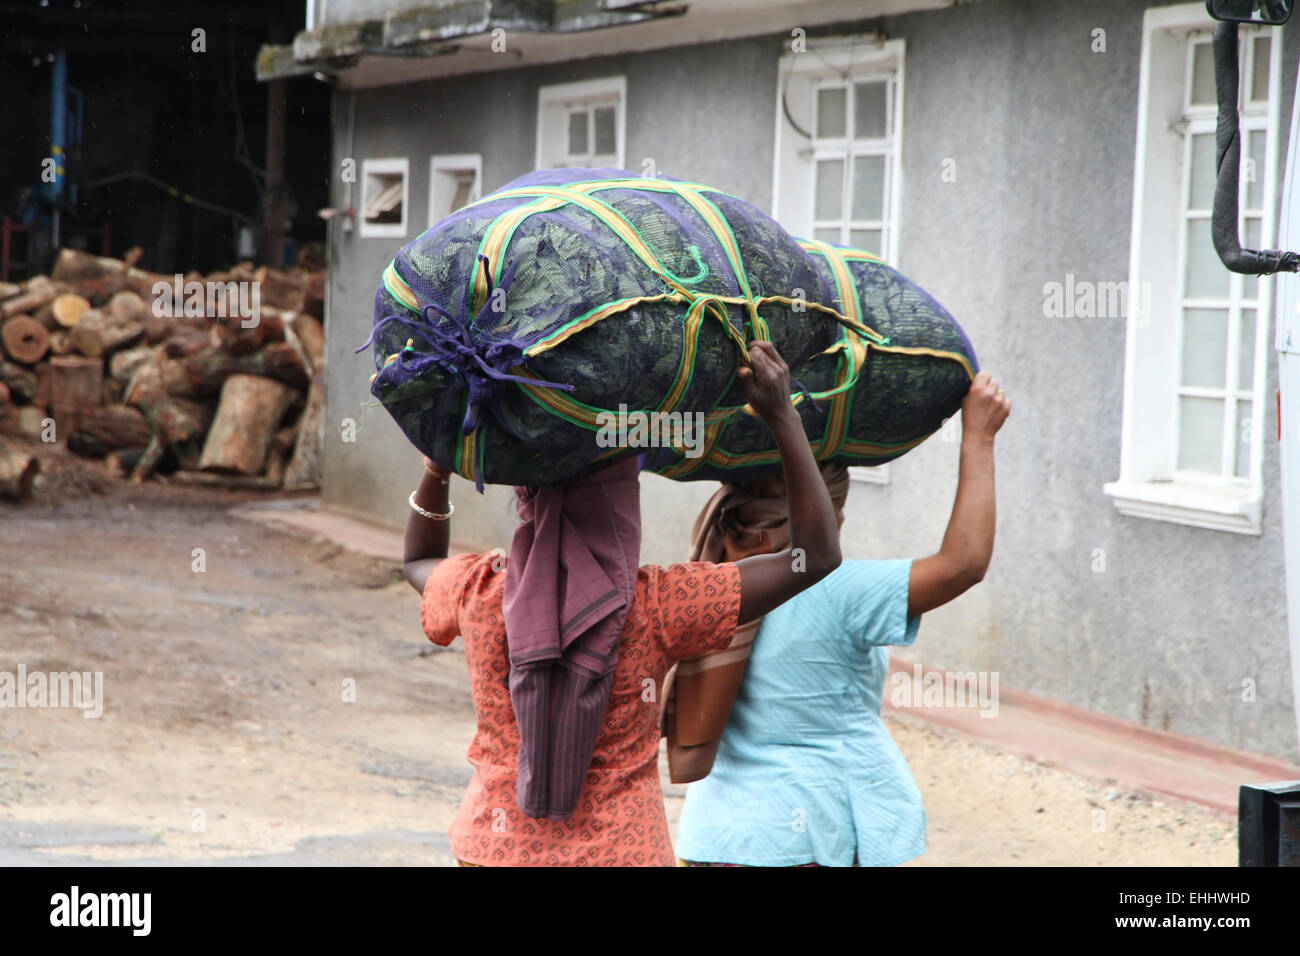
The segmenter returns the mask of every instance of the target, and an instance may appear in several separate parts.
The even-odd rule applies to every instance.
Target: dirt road
[[[109,482],[91,466],[70,466],[50,450],[36,500],[22,507],[0,505],[0,672],[102,672],[104,713],[96,719],[74,709],[0,709],[0,864],[54,864],[66,862],[450,865],[445,831],[470,773],[464,755],[474,724],[462,652],[430,646],[418,628],[418,598],[387,563],[232,516],[227,509],[258,496]],[[909,720],[890,723],[927,799],[930,847],[917,864],[1235,864],[1234,828],[1199,810],[1166,806],[949,736]],[[665,786],[670,819],[676,820],[682,788]]]

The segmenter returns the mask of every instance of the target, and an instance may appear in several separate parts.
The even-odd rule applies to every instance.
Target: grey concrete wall
[[[1296,747],[1289,683],[1276,448],[1266,441],[1265,532],[1250,537],[1120,516],[1100,488],[1119,471],[1125,335],[1121,319],[1044,319],[1043,285],[1071,274],[1095,281],[1127,280],[1143,5],[1117,0],[1075,5],[1035,0],[987,0],[974,6],[888,19],[886,29],[907,41],[900,268],[946,304],[967,328],[984,366],[1003,379],[1015,407],[998,445],[999,522],[995,560],[983,585],[926,619],[910,658],[953,670],[997,670],[1003,684],[1161,728],[1294,759]],[[423,229],[431,152],[482,152],[485,191],[531,169],[538,85],[616,74],[628,77],[627,165],[652,157],[660,171],[718,185],[768,209],[771,192],[774,99],[782,35],[358,93],[354,147],[348,148],[348,94],[336,100],[335,157],[401,155],[412,158],[413,236]],[[405,521],[405,497],[420,472],[419,458],[380,408],[367,408],[356,444],[338,441],[338,422],[359,415],[372,362],[350,351],[366,337],[378,274],[402,242],[335,235],[329,309],[329,437],[324,459],[326,503],[394,523]],[[958,445],[934,439],[895,463],[890,486],[856,485],[849,499],[843,542],[851,557],[920,556],[938,548],[955,488]],[[714,487],[644,476],[645,562],[680,560],[695,512]],[[455,537],[479,547],[507,546],[513,525],[507,493],[496,488],[481,497],[457,478]],[[1299,31],[1286,33],[1284,124],[1289,122]],[[1091,30],[1107,30],[1107,53],[1091,52]],[[940,180],[947,159],[956,161],[956,182]],[[1255,681],[1255,702],[1241,700],[1245,680]],[[1106,571],[1092,570],[1098,548],[1105,550]],[[1274,393],[1273,362],[1265,395]]]
[[[908,40],[901,269],[943,301],[965,325],[985,367],[1001,377],[1015,404],[998,451],[999,522],[995,560],[983,585],[928,619],[910,656],[944,668],[999,670],[1003,683],[1161,728],[1295,758],[1296,745],[1290,693],[1276,444],[1266,440],[1264,534],[1252,537],[1121,516],[1100,489],[1118,476],[1126,330],[1122,319],[1044,319],[1042,287],[1069,274],[1096,281],[1124,281],[1128,274],[1143,5],[1115,0],[1077,5],[997,1],[899,21],[897,32]],[[896,464],[892,486],[858,490],[845,538],[872,556],[921,552],[939,542],[956,469],[956,446],[932,441]],[[1284,125],[1288,124],[1298,50],[1294,28],[1286,35]],[[1107,30],[1107,53],[1091,52],[1091,30]],[[956,159],[957,182],[941,182],[941,163]],[[1256,702],[1242,702],[1242,681],[1256,683]],[[1106,572],[1092,571],[1097,548],[1105,551]],[[1272,361],[1265,397],[1276,388]]]

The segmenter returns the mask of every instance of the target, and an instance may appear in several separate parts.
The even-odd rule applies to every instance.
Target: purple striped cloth
[[[640,559],[639,458],[631,458],[563,483],[535,488],[516,487],[521,521],[513,536],[503,601],[510,665],[509,690],[521,738],[516,786],[518,807],[529,817],[565,820],[573,816],[607,708],[621,632],[634,597]]]

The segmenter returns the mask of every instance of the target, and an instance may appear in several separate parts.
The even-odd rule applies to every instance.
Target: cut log
[[[9,388],[13,396],[22,401],[31,401],[38,395],[39,383],[37,375],[33,372],[19,365],[0,360],[0,382]]]
[[[4,321],[0,329],[0,338],[3,342],[4,349],[13,360],[27,364],[34,364],[44,357],[50,346],[50,333],[44,326],[34,319],[25,315],[16,315]]]
[[[83,296],[97,302],[105,300],[123,289],[131,289],[145,299],[149,296],[155,281],[167,278],[132,268],[132,262],[97,256],[78,250],[62,249],[57,257],[52,277],[70,285]]]
[[[33,314],[54,300],[59,294],[59,287],[45,276],[36,276],[27,283],[22,293],[7,299],[0,305],[0,318],[7,318],[20,314]]]
[[[304,292],[304,273],[298,271],[284,272],[264,266],[254,272],[253,280],[258,283],[261,304],[296,313],[303,308]]]
[[[32,313],[32,317],[50,332],[61,331],[64,329],[58,323],[53,314],[53,305],[52,301],[39,309]]]
[[[102,403],[106,405],[121,404],[125,388],[125,382],[111,378],[105,378],[103,384]]]
[[[37,365],[34,370],[37,380],[37,386],[36,393],[31,400],[32,404],[40,408],[43,412],[49,409],[52,391],[51,380],[52,376],[50,361],[46,360]]]
[[[125,275],[125,288],[135,292],[147,303],[152,304],[160,293],[158,289],[159,282],[170,288],[174,282],[174,277],[135,268],[127,268]]]
[[[15,283],[5,282],[0,282],[0,301],[2,301],[20,294],[23,290],[21,285]]]
[[[278,490],[279,484],[271,478],[264,476],[250,476],[189,470],[179,470],[166,477],[168,481],[185,486],[212,487],[234,490]]]
[[[37,459],[26,453],[0,448],[0,496],[19,501],[25,500],[31,497],[33,483],[40,467]]]
[[[201,404],[169,395],[162,387],[162,372],[157,364],[151,361],[141,365],[135,372],[124,393],[124,402],[142,412],[164,444],[172,445],[203,437],[212,421],[212,411]]]
[[[162,459],[165,449],[164,445],[159,436],[155,434],[151,438],[148,444],[139,457],[132,472],[131,481],[135,483],[140,483],[152,474]]]
[[[83,416],[76,430],[68,437],[69,450],[91,457],[102,457],[110,452],[125,448],[143,449],[149,442],[153,434],[153,429],[143,413],[137,409],[123,404],[116,404],[93,409]]]
[[[33,405],[26,405],[18,408],[17,426],[20,433],[29,438],[39,440],[47,436],[47,426],[54,421],[48,417],[45,408]]]
[[[68,355],[75,351],[73,347],[69,330],[60,328],[50,333],[50,343],[49,352],[53,355]]]
[[[109,374],[112,379],[122,382],[128,381],[136,370],[142,365],[154,361],[154,352],[146,346],[140,346],[120,351],[112,356],[108,363]]]
[[[273,481],[276,486],[282,486],[288,460],[293,447],[297,432],[295,426],[288,426],[277,431],[270,444],[264,475],[269,481]]]
[[[220,401],[200,459],[200,470],[256,475],[262,471],[272,439],[284,415],[296,397],[295,389],[276,381],[258,375],[236,374],[228,378],[222,388]]]
[[[325,357],[325,346],[323,325],[314,315],[304,312],[294,317],[291,324],[292,331],[297,335],[311,366],[312,372],[317,372],[323,368]]]
[[[265,375],[298,389],[304,389],[310,384],[311,378],[307,359],[302,346],[290,329],[285,329],[285,342],[274,343],[247,358],[247,372],[251,374]]]
[[[151,345],[161,344],[174,334],[177,330],[174,320],[169,316],[163,315],[155,315],[149,311],[144,319],[146,341]]]
[[[135,292],[127,290],[114,293],[108,305],[107,311],[110,316],[122,323],[144,322],[151,314],[143,299]]]
[[[298,424],[295,446],[284,475],[283,486],[287,491],[316,487],[320,487],[320,452],[323,439],[324,391],[319,384],[313,383],[309,388],[306,405]]]
[[[120,260],[106,257],[99,257],[85,251],[63,247],[58,253],[51,275],[54,280],[71,280],[120,274],[126,270],[126,264]]]
[[[48,364],[49,408],[57,424],[59,435],[69,436],[77,431],[84,416],[100,406],[103,396],[103,363],[99,360],[74,356],[58,356],[51,359]]]
[[[205,442],[205,435],[201,435],[189,440],[171,446],[171,451],[176,460],[178,469],[193,471],[197,471]]]
[[[306,274],[302,311],[315,316],[324,316],[324,303],[327,273],[323,271],[317,271]]]
[[[299,389],[305,388],[309,382],[305,359],[299,348],[287,341],[270,345],[258,352],[243,356],[232,356],[223,349],[210,346],[186,358],[162,363],[164,387],[169,394],[194,398],[201,398],[219,394],[224,383],[231,375],[242,374],[268,377]]]
[[[117,350],[131,346],[144,339],[145,328],[143,322],[119,321],[97,309],[87,311],[71,334],[71,341],[74,348],[83,355],[90,358],[102,358]]]
[[[73,291],[91,302],[92,306],[105,304],[114,295],[126,288],[126,273],[71,280],[66,283]]]
[[[136,467],[144,451],[144,448],[123,448],[108,453],[104,458],[105,467],[111,477],[122,479],[131,474]]]
[[[219,394],[222,384],[235,370],[236,359],[220,348],[206,344],[206,335],[204,348],[187,356],[160,363],[163,376],[164,389],[171,395],[195,398],[201,398]]]
[[[0,381],[0,405],[10,404],[12,396],[9,387]]]
[[[237,314],[218,318],[213,327],[213,343],[233,354],[246,354],[258,351],[269,343],[284,341],[287,314],[273,307],[263,305],[252,317],[245,318]]]
[[[172,359],[182,359],[196,354],[213,346],[208,335],[195,329],[183,328],[178,328],[163,343],[163,349],[166,356]]]
[[[143,248],[137,245],[130,248],[126,251],[122,258],[123,264],[128,270],[137,265],[143,255]]]
[[[53,317],[60,327],[71,329],[75,328],[90,309],[90,302],[82,296],[74,293],[66,293],[54,299],[52,305]]]

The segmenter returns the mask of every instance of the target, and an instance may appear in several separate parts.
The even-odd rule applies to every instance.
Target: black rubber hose
[[[1238,200],[1240,157],[1240,141],[1238,107],[1238,30],[1236,22],[1219,22],[1214,34],[1213,50],[1218,108],[1216,169],[1217,176],[1212,215],[1212,234],[1215,248],[1224,265],[1231,271],[1244,274],[1265,275],[1281,271],[1300,272],[1300,254],[1275,250],[1251,250],[1242,248],[1239,239],[1239,207]]]

